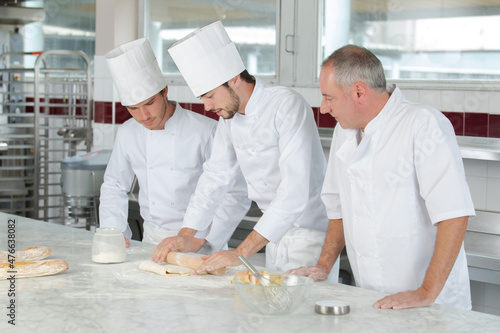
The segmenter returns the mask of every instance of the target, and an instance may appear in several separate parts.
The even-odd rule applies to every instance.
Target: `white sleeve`
[[[414,142],[415,166],[421,195],[425,202],[431,220],[434,224],[444,220],[464,216],[475,216],[475,211],[466,179],[462,159],[452,125],[438,110],[427,112],[427,119],[415,132]]]
[[[191,228],[199,231],[212,229],[210,237],[205,233],[197,233],[196,237],[208,237],[207,241],[213,242],[216,247],[225,243],[232,233],[228,228],[235,228],[250,206],[250,202],[247,195],[246,183],[243,178],[229,134],[227,126],[223,120],[219,120],[213,144],[211,157],[203,164],[203,172],[198,181],[196,189],[189,202],[184,218],[183,227]],[[209,229],[212,220],[214,225]]]
[[[342,211],[340,197],[340,191],[339,186],[340,182],[339,175],[339,160],[336,155],[337,152],[343,142],[342,135],[339,134],[342,130],[338,124],[334,130],[329,155],[326,172],[321,194],[321,198],[326,208],[328,219],[338,219],[342,218]]]
[[[248,196],[245,179],[241,173],[240,173],[233,185],[228,190],[214,216],[208,235],[205,237],[207,242],[210,243],[213,249],[218,250],[222,249],[228,241],[250,208],[251,202]]]
[[[119,228],[124,234],[130,240],[132,233],[128,225],[128,192],[130,191],[134,177],[134,173],[127,155],[126,147],[127,145],[125,141],[126,137],[119,129],[116,138],[112,153],[104,175],[104,181],[101,187],[99,213],[101,227],[112,227]]]
[[[311,174],[312,163],[320,163],[312,160],[313,144],[320,144],[319,139],[315,141],[314,136],[318,136],[317,129],[310,106],[301,98],[296,98],[288,98],[277,106],[275,122],[279,138],[279,163],[280,181],[275,196],[254,228],[258,233],[273,243],[277,243],[290,228],[303,214],[310,200]],[[323,153],[319,158],[324,158]]]

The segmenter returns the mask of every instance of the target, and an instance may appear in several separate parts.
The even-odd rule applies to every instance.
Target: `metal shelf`
[[[86,55],[79,51],[51,50],[35,54],[7,52],[0,55],[0,107],[0,211],[16,214],[56,223],[67,224],[68,219],[67,208],[63,203],[60,182],[61,173],[60,166],[61,161],[70,156],[91,151],[92,133],[91,122],[92,110],[90,61]],[[15,65],[11,65],[11,59],[15,56],[36,56],[33,68],[19,68]],[[69,57],[74,68],[59,68],[48,64],[58,64],[59,57]]]

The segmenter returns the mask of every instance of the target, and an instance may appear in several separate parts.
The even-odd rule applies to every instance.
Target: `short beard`
[[[228,89],[231,101],[231,102],[226,110],[227,114],[228,115],[222,117],[225,119],[232,119],[234,116],[239,110],[241,103],[239,96],[237,95],[231,87],[227,86],[226,88]]]

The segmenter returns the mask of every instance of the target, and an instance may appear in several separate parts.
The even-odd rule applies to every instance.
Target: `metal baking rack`
[[[66,225],[65,209],[62,198],[60,182],[61,174],[60,165],[62,160],[67,157],[90,151],[92,143],[92,131],[91,124],[92,108],[90,63],[88,58],[82,51],[50,50],[42,52],[27,53],[7,52],[0,55],[0,211]],[[32,63],[32,68],[25,65]]]

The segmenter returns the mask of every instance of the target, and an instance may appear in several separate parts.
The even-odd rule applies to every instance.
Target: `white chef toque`
[[[188,85],[196,97],[198,97],[223,84],[244,71],[245,67],[237,50],[236,47],[229,37],[221,21],[217,21],[195,31],[173,44],[168,50],[173,59]]]
[[[158,93],[167,86],[167,82],[160,69],[156,58],[148,39],[142,38],[121,45],[108,52],[105,56],[109,68],[122,105],[127,106],[134,105],[144,101]]]

